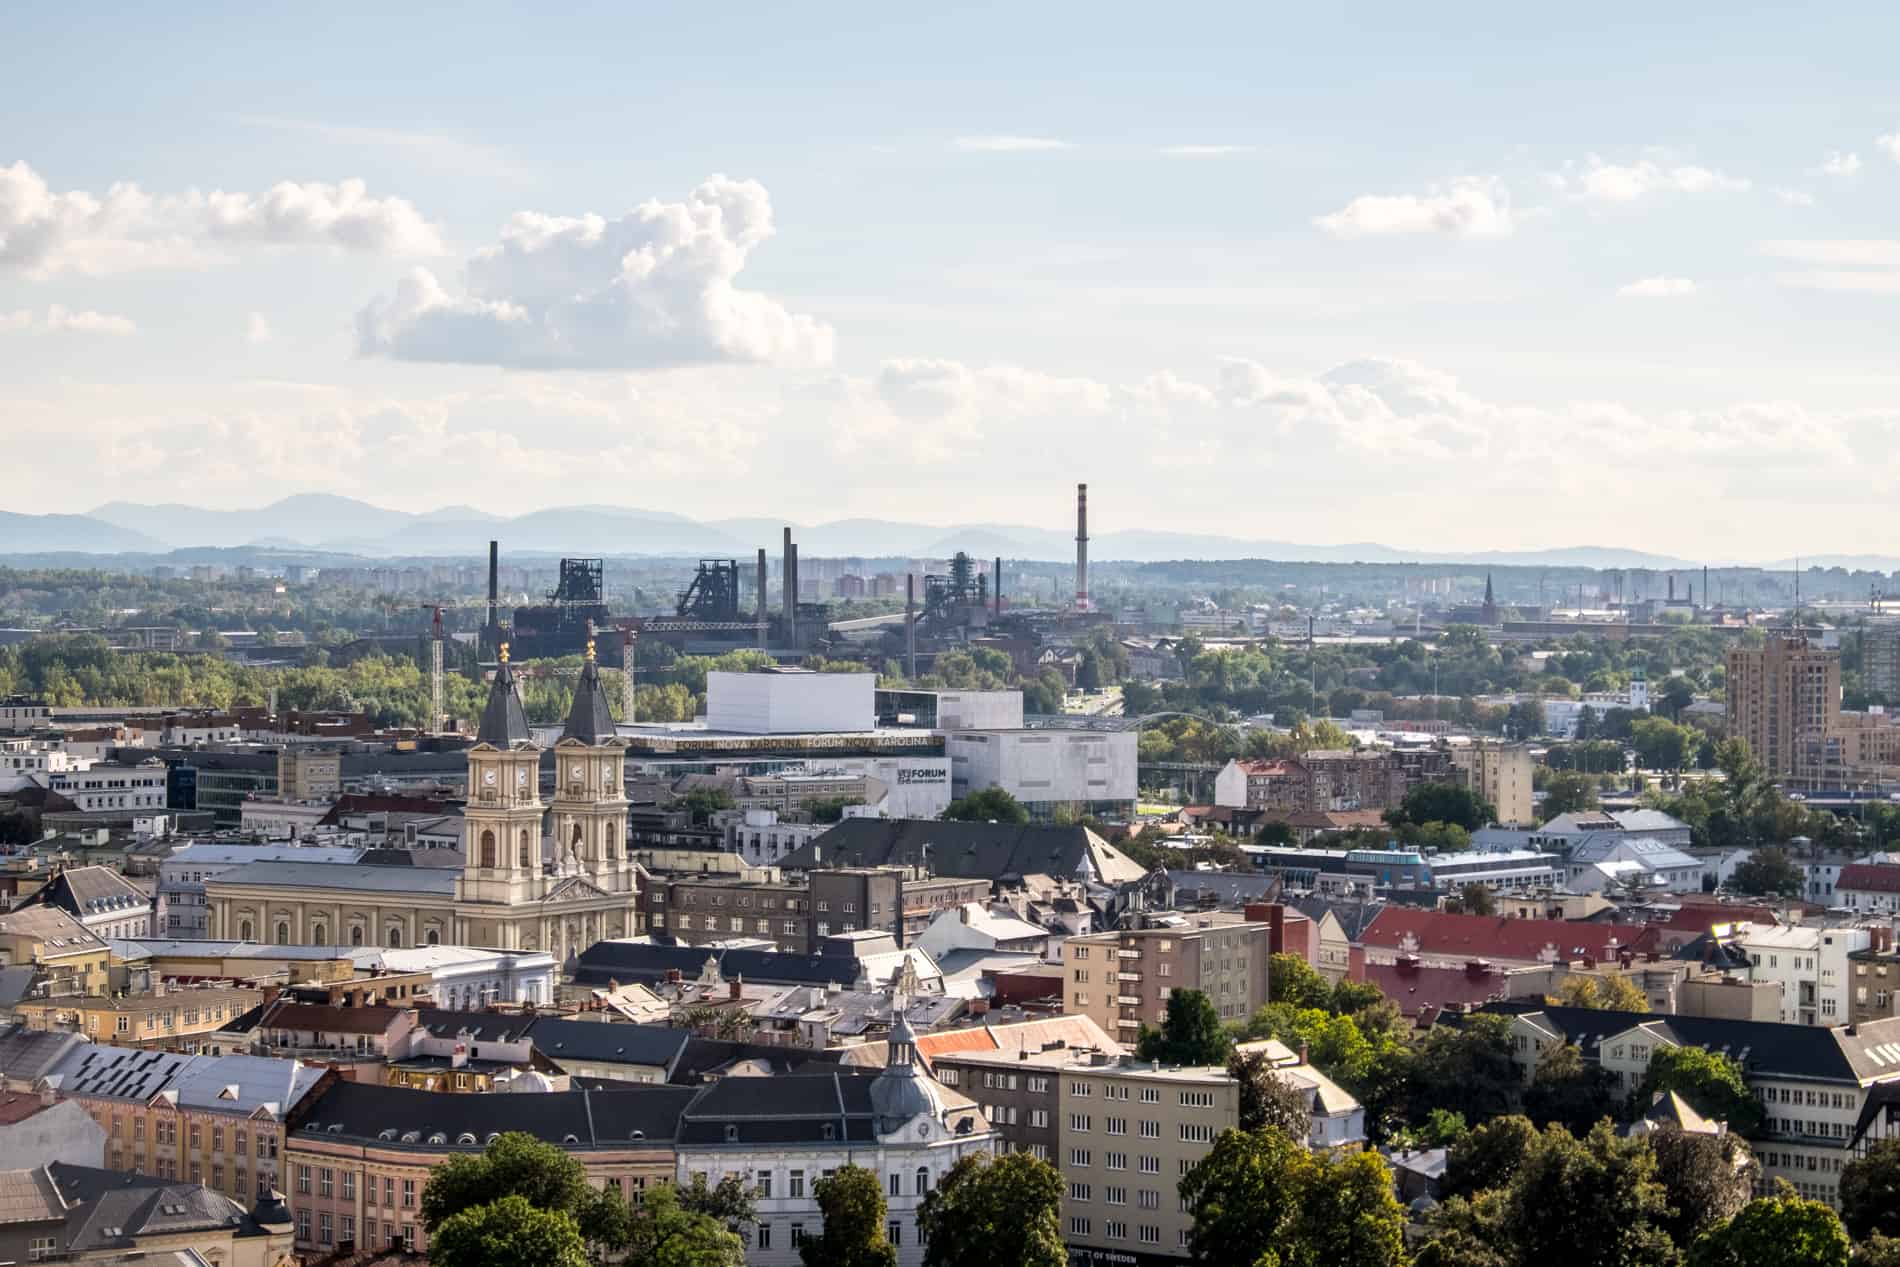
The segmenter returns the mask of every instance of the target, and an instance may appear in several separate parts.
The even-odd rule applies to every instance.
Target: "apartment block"
[[[1065,1010],[1089,1016],[1120,1042],[1133,1042],[1142,1024],[1158,1027],[1165,1014],[1169,994],[1176,988],[1199,990],[1208,996],[1224,1020],[1241,1020],[1267,1002],[1270,927],[1263,923],[1236,922],[1202,914],[1173,926],[1119,931],[1068,939],[1063,943]]]
[[[1207,1154],[1221,1131],[1238,1126],[1239,1098],[1236,1082],[1220,1067],[1169,1068],[1092,1053],[1054,1072],[1061,1089],[1056,1122],[1056,1162],[1064,1183],[1061,1221],[1073,1264],[1141,1263],[1145,1257],[1186,1260],[1193,1222],[1178,1196],[1179,1181]]]
[[[1838,729],[1841,695],[1840,660],[1838,651],[1827,650],[1803,638],[1774,635],[1760,647],[1738,647],[1728,651],[1726,685],[1729,735],[1745,739],[1752,753],[1771,777],[1782,779],[1817,776],[1828,736]]]
[[[1536,822],[1533,800],[1533,772],[1535,764],[1527,745],[1480,743],[1454,752],[1451,758],[1465,780],[1465,786],[1495,806],[1497,823],[1513,826],[1530,826]]]

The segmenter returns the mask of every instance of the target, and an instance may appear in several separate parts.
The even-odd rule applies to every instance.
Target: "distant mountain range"
[[[181,504],[107,503],[84,515],[28,515],[0,512],[0,555],[63,553],[158,553],[189,548],[250,548],[381,557],[474,557],[483,553],[487,539],[500,539],[504,551],[518,554],[687,555],[749,556],[761,545],[776,557],[785,520],[751,516],[699,521],[674,513],[608,506],[565,507],[506,517],[461,505],[420,512],[387,509],[340,495],[300,494],[255,509],[214,509]],[[1623,548],[1584,546],[1538,550],[1467,552],[1392,547],[1372,542],[1318,545],[1207,534],[1128,529],[1091,536],[1091,557],[1099,561],[1231,560],[1256,558],[1329,563],[1428,562],[1473,565],[1689,570],[1703,563]],[[939,558],[961,549],[979,557],[1060,560],[1073,556],[1073,534],[1023,525],[982,523],[948,526],[860,518],[791,527],[804,555]],[[1868,556],[1805,559],[1803,564],[1893,570],[1900,560]]]

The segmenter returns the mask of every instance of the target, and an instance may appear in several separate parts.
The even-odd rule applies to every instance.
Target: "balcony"
[[[1115,1001],[1118,1005],[1128,1007],[1139,1006],[1141,1000],[1139,996],[1133,996],[1123,995],[1117,997]]]
[[[1143,952],[1138,949],[1119,949],[1116,953],[1120,959],[1138,959],[1142,958]]]
[[[1117,980],[1123,982],[1131,982],[1139,984],[1143,978],[1142,973],[1124,971],[1117,974]]]

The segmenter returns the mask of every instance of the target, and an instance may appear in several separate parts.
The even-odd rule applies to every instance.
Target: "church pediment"
[[[610,896],[607,892],[586,880],[578,877],[568,877],[549,890],[543,901],[552,902],[587,899]]]

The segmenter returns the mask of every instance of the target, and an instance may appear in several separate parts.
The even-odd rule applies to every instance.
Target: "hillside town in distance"
[[[800,549],[802,530],[730,555],[509,552],[507,520],[455,551],[390,554],[197,542],[122,508],[140,550],[10,557],[0,582],[0,1260],[265,1266],[441,1263],[1162,1267],[1169,1264],[1778,1264],[1787,1239],[1816,1238],[1867,1265],[1900,1260],[1900,713],[1900,627],[1879,573],[1633,564],[1091,560],[1087,487],[1078,488],[1073,559]]]

